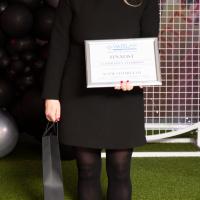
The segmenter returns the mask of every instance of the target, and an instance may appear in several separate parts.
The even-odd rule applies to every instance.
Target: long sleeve
[[[51,33],[51,37],[50,39],[48,56],[47,61],[45,67],[43,86],[41,97],[44,99],[59,99],[59,93],[61,82],[64,66],[66,60],[68,55],[69,47],[69,39],[70,25],[72,17],[72,13],[68,0],[59,0],[59,2],[58,7],[57,7],[55,12],[55,16]]]
[[[159,7],[158,0],[147,0],[146,3],[143,14],[141,21],[141,37],[157,37],[159,33],[159,23],[160,19],[159,12]]]

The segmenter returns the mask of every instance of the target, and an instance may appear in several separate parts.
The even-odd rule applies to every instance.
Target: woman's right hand
[[[56,122],[60,120],[61,110],[60,102],[59,100],[47,99],[45,101],[45,113],[47,120],[52,122]]]

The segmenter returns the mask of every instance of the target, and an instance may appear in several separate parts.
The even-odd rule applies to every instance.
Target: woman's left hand
[[[133,85],[128,82],[130,81],[121,81],[120,84],[120,86],[115,86],[114,89],[119,90],[126,91],[130,91],[135,87]],[[142,88],[141,85],[140,88]]]

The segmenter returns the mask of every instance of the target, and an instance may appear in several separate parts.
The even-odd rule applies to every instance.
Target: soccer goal
[[[161,66],[162,86],[157,87],[148,87],[144,88],[145,94],[145,120],[146,136],[148,143],[191,143],[197,146],[196,151],[157,152],[133,152],[132,157],[200,157],[200,0],[159,0],[160,12],[160,21],[159,44],[160,58]],[[106,154],[102,152],[102,157],[106,157]]]
[[[160,0],[160,23],[159,44],[160,58],[161,64],[162,86],[158,87],[145,87],[145,119],[146,135],[148,143],[157,142],[161,142],[188,143],[192,143],[200,148],[200,83],[200,5],[199,0]],[[158,156],[200,156],[200,151],[194,152],[134,152],[133,156],[139,157]],[[187,137],[180,136],[186,133],[188,132]]]

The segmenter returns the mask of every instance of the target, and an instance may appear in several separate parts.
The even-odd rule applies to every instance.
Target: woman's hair
[[[142,5],[143,1],[144,0],[124,0],[125,3],[130,6],[134,7],[138,7]]]

